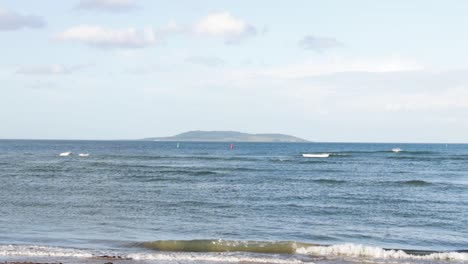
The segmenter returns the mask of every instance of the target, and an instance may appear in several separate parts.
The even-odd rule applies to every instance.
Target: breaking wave
[[[114,254],[107,252],[68,248],[32,245],[0,245],[0,257],[28,257],[71,258],[104,259],[108,258],[117,259],[180,262],[191,262],[244,263],[270,263],[287,264],[310,263],[314,260],[321,259],[346,258],[392,260],[443,261],[468,261],[468,250],[445,252],[393,249],[386,249],[378,247],[349,243],[333,245],[328,246],[290,241],[280,241],[276,242],[260,241],[199,240],[160,240],[136,244],[147,249],[157,250],[153,252],[148,251]]]
[[[141,244],[143,247],[160,251],[181,252],[242,252],[272,254],[300,254],[315,257],[349,257],[362,258],[385,259],[433,260],[468,261],[468,251],[463,250],[450,252],[424,251],[418,250],[388,249],[372,246],[349,243],[333,245],[321,245],[291,241],[279,241],[275,242],[261,241],[240,241],[218,240],[161,240],[157,241],[147,242]]]
[[[154,249],[162,251],[187,252],[242,252],[259,253],[282,254],[291,254],[295,253],[297,246],[297,242],[285,241],[272,242],[260,241],[241,241],[219,240],[160,240],[158,241],[146,242],[142,244],[145,248]]]
[[[298,248],[296,252],[300,254],[313,255],[329,257],[349,257],[364,258],[387,259],[399,259],[422,260],[464,261],[468,260],[468,253],[463,251],[445,252],[424,251],[393,249],[385,249],[372,246],[368,246],[357,244],[347,243],[345,244],[341,244],[329,246],[315,246]]]
[[[163,261],[167,261],[179,263],[190,262],[201,263],[205,262],[222,263],[262,263],[285,264],[298,264],[305,262],[299,259],[265,255],[261,256],[249,255],[238,255],[222,253],[216,254],[188,253],[182,252],[184,253],[176,252],[178,253],[164,252],[160,252],[156,253],[137,253],[126,255],[130,258],[136,260]],[[312,264],[314,263],[309,261],[307,262]]]
[[[90,252],[84,250],[67,248],[30,245],[0,245],[0,256],[15,257],[13,256],[30,257],[67,257],[90,258],[95,256]]]

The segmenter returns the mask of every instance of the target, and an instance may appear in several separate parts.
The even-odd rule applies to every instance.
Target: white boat
[[[82,157],[88,157],[89,155],[89,153],[80,153],[79,156]]]
[[[59,156],[64,157],[69,156],[73,153],[69,151],[70,152],[64,152],[59,154]]]
[[[392,148],[392,152],[398,152],[403,151],[399,148]]]
[[[306,158],[326,158],[330,156],[330,153],[313,154],[309,154],[305,153],[301,155]]]

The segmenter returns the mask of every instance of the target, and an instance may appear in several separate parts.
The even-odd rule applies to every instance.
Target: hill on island
[[[142,140],[161,141],[193,141],[216,142],[310,142],[306,140],[296,137],[290,135],[269,133],[263,134],[252,134],[233,131],[191,131],[168,137],[160,137],[146,138]]]

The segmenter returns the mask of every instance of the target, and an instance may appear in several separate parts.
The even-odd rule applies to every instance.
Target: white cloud
[[[396,95],[379,99],[387,101],[384,105],[386,111],[395,112],[424,111],[445,110],[468,109],[468,90],[464,87],[457,87],[437,92],[427,93],[418,93],[407,95]]]
[[[306,36],[299,42],[299,46],[305,49],[312,50],[314,50],[318,52],[322,52],[328,49],[339,47],[343,45],[344,44],[334,38],[320,37],[309,35],[307,36]]]
[[[255,35],[257,30],[254,27],[243,20],[235,17],[228,12],[216,12],[208,15],[200,20],[194,24],[193,31],[197,34],[202,36],[219,37],[225,38],[228,41],[235,41],[241,38],[245,37],[249,35]]]
[[[77,71],[81,70],[90,66],[91,65],[70,65],[70,66],[59,64],[54,64],[50,65],[46,65],[28,66],[23,66],[18,68],[16,72],[16,73],[20,74],[29,75],[57,75],[70,74]]]
[[[191,63],[205,66],[212,67],[216,67],[223,66],[225,63],[226,62],[222,59],[217,57],[197,56],[193,56],[185,59],[185,61]]]
[[[139,30],[132,27],[115,29],[96,25],[80,25],[69,28],[57,34],[56,38],[63,41],[69,41],[82,43],[91,46],[101,48],[141,48],[151,46],[168,37],[175,34],[195,34],[200,36],[217,37],[223,38],[228,43],[234,43],[250,35],[256,34],[256,29],[241,19],[233,17],[229,12],[220,12],[210,14],[191,26],[179,25],[176,21],[171,21],[167,24],[159,28],[155,28],[149,27],[143,30]]]
[[[158,29],[157,31],[159,34],[166,35],[176,33],[181,33],[187,30],[186,29],[186,28],[180,25],[175,21],[171,20],[165,25]]]
[[[23,28],[40,28],[45,26],[45,22],[43,18],[33,15],[22,15],[8,10],[4,10],[0,8],[0,30],[17,30]]]
[[[171,70],[166,64],[163,68],[163,66],[156,65],[152,65],[148,66],[134,67],[128,68],[123,71],[124,73],[141,75],[152,74],[156,73],[167,72]]]
[[[90,25],[82,25],[70,28],[58,34],[57,33],[57,38],[64,41],[70,41],[83,43],[90,46],[102,48],[141,48],[157,43],[156,32],[152,28],[148,28],[142,31],[140,31],[134,28],[128,28],[114,29]]]
[[[410,71],[419,70],[423,68],[420,64],[414,61],[397,57],[381,58],[370,59],[364,58],[356,58],[326,57],[303,63],[281,67],[272,68],[258,71],[256,74],[282,78],[299,78],[349,72],[371,72],[380,73],[387,72]]]
[[[82,0],[77,4],[76,9],[89,10],[93,10],[113,12],[123,12],[132,10],[136,8],[137,6],[135,0]]]

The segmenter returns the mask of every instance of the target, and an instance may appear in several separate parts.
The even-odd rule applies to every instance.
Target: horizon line
[[[43,139],[21,138],[0,138],[0,141],[123,141],[158,142],[174,142],[205,143],[233,143],[231,142],[240,143],[276,143],[283,144],[281,143],[292,144],[320,144],[327,143],[338,144],[340,143],[345,144],[349,143],[350,144],[442,144],[461,145],[468,144],[468,142],[409,142],[387,141],[324,141],[318,141],[296,142],[283,142],[267,141],[263,142],[259,141],[204,141],[202,140],[198,141],[176,140],[166,140],[160,141],[156,140],[134,139],[59,139],[47,138]]]

